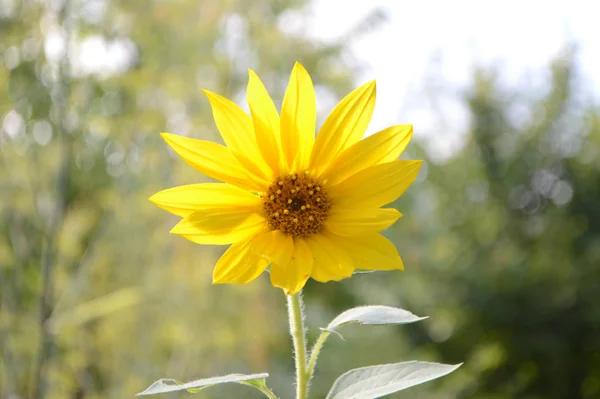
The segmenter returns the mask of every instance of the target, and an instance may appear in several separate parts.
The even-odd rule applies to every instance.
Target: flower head
[[[203,174],[223,182],[186,185],[161,191],[150,198],[158,206],[183,218],[171,231],[199,244],[214,245],[231,245],[219,260],[214,270],[213,282],[244,284],[253,280],[270,267],[271,283],[291,295],[300,291],[309,278],[323,282],[351,277],[355,269],[382,270],[403,269],[403,263],[394,245],[380,234],[402,215],[395,209],[381,207],[396,200],[415,179],[422,161],[397,160],[412,137],[412,125],[396,125],[362,139],[372,114],[375,102],[375,81],[366,83],[350,93],[333,110],[315,137],[316,103],[312,80],[303,66],[295,63],[279,115],[260,78],[250,70],[247,93],[250,116],[234,103],[215,93],[205,91],[211,105],[216,125],[226,145],[163,133],[162,137],[180,157]]]

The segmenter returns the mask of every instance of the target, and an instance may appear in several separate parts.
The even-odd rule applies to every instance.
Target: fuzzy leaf
[[[325,399],[372,399],[379,398],[446,375],[452,372],[462,365],[448,365],[435,363],[411,361],[400,363],[373,366],[355,369],[347,372],[338,378]]]
[[[205,388],[219,384],[232,383],[239,383],[253,386],[258,388],[265,386],[265,380],[268,376],[267,372],[259,374],[246,375],[240,374],[232,374],[225,376],[201,379],[186,383],[181,382],[173,379],[161,379],[155,382],[143,392],[137,394],[136,396],[149,395],[170,392],[185,390],[191,393],[195,393]]]
[[[401,324],[413,323],[428,318],[426,317],[419,317],[403,309],[386,306],[362,306],[347,310],[339,315],[333,320],[329,324],[324,330],[333,332],[342,325],[353,323],[368,325]]]

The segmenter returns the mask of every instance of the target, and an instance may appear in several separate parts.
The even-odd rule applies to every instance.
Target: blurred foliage
[[[435,327],[429,334],[442,342],[434,346],[444,358],[465,359],[470,380],[460,390],[464,396],[539,398],[591,398],[600,396],[600,304],[597,300],[600,276],[600,165],[597,161],[600,149],[599,109],[586,99],[569,51],[550,67],[547,92],[532,100],[520,91],[506,93],[499,89],[492,74],[481,71],[476,73],[474,87],[467,99],[472,115],[470,140],[460,156],[439,168],[431,168],[428,178],[435,201],[428,218],[437,220],[432,235],[421,233],[420,240],[427,241],[425,252],[434,256],[422,260],[423,269],[445,275],[443,279],[428,281],[426,287],[436,293],[439,303],[435,312],[447,316],[447,325]],[[414,335],[415,342],[423,342],[421,337]],[[436,323],[445,323],[443,316]]]
[[[340,44],[324,45],[294,33],[306,18],[305,0],[218,1],[0,0],[0,398],[128,398],[162,376],[186,380],[234,372],[270,372],[269,384],[283,398],[294,377],[283,295],[264,276],[248,286],[211,286],[212,267],[224,248],[201,247],[166,233],[176,221],[146,200],[161,188],[208,180],[174,157],[156,133],[164,131],[221,141],[200,88],[207,88],[243,103],[248,66],[257,71],[279,102],[293,63],[300,60],[313,75],[323,113],[350,88],[355,64]],[[371,328],[351,325],[344,332],[345,341],[331,338],[321,356],[313,393],[323,396],[335,378],[349,368],[412,358],[466,364],[451,376],[403,395],[421,398],[592,398],[600,396],[600,306],[596,298],[600,288],[600,112],[583,88],[569,51],[551,66],[545,87],[501,87],[495,74],[486,70],[475,71],[472,88],[463,99],[472,119],[466,147],[444,163],[427,162],[417,184],[396,204],[406,216],[389,233],[403,253],[407,272],[364,274],[338,284],[308,284],[306,300],[312,337],[340,311],[352,305],[377,303],[403,307],[432,319],[411,326]],[[242,386],[205,391],[203,397],[260,397]],[[381,13],[368,16],[341,43],[345,43],[380,21]],[[409,149],[409,157],[429,158],[416,144]]]

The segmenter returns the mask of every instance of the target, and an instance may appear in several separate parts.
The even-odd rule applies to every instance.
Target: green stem
[[[304,319],[301,291],[300,293],[287,297],[290,331],[293,340],[296,364],[296,379],[297,391],[296,399],[307,399],[308,387],[308,381],[306,355],[306,349]]]
[[[318,356],[321,349],[328,337],[331,333],[328,331],[322,331],[319,337],[315,343],[311,352],[310,358],[308,363],[307,376],[308,382],[309,384],[313,375],[317,361]]]
[[[269,389],[265,387],[266,388],[259,388],[260,391],[266,395],[264,396],[266,396],[271,399],[278,399],[276,395]]]

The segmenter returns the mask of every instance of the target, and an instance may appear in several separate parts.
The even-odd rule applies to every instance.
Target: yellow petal
[[[371,166],[392,161],[397,160],[412,138],[413,130],[412,125],[396,125],[365,138],[357,142],[338,156],[332,163],[323,178],[330,184],[336,184],[342,181],[358,172]]]
[[[283,160],[280,156],[280,119],[276,108],[261,80],[253,71],[249,70],[249,80],[247,90],[247,100],[253,120],[255,135],[260,151],[267,163],[275,171],[281,173],[283,168]]]
[[[265,162],[257,145],[252,119],[238,106],[231,101],[215,93],[205,90],[204,92],[208,98],[213,112],[215,123],[226,145],[245,168],[255,175],[267,180],[272,181],[275,176],[273,171]]]
[[[401,213],[397,210],[393,208],[349,209],[348,210],[337,207],[335,212],[333,212],[329,215],[324,223],[325,228],[331,232],[343,236],[357,236],[378,233],[386,229],[392,225],[401,217]]]
[[[311,277],[320,282],[325,282],[333,280],[337,281],[351,276],[354,270],[352,259],[348,252],[340,247],[335,240],[323,235],[315,235],[305,239],[313,255],[314,261]]]
[[[258,235],[250,241],[251,250],[256,254],[262,257],[272,264],[278,263],[276,264],[286,265],[288,264],[293,254],[294,248],[293,238],[291,236],[283,234],[280,230],[274,230],[272,231],[268,231]]]
[[[309,169],[316,174],[319,175],[325,171],[330,163],[343,151],[359,140],[363,136],[370,121],[375,103],[376,89],[375,80],[359,87],[346,96],[334,109],[328,117],[318,133],[311,156]]]
[[[250,282],[264,272],[268,265],[267,261],[252,253],[248,241],[243,241],[232,245],[221,257],[217,263],[213,272],[213,284],[231,283],[232,284],[245,284]]]
[[[265,191],[269,183],[265,180],[251,174],[242,166],[229,149],[216,143],[201,140],[193,139],[167,133],[161,133],[161,136],[174,151],[185,161],[197,170],[209,177],[252,191]]]
[[[272,285],[283,289],[286,295],[293,295],[297,293],[303,288],[311,273],[313,266],[313,257],[310,249],[303,239],[294,239],[294,251],[292,257],[287,265],[276,263],[272,264],[270,273]]]
[[[261,205],[259,197],[243,189],[232,185],[220,183],[205,183],[201,184],[196,184],[180,186],[160,191],[148,199],[158,206],[177,216],[186,217],[198,210],[204,209],[229,208],[241,211],[255,209]]]
[[[255,212],[243,211],[237,211],[230,209],[207,209],[196,211],[178,223],[171,231],[172,234],[180,235],[193,242],[206,245],[224,245],[245,240],[258,234],[266,228],[266,223],[264,217]]]
[[[316,103],[315,94],[312,81],[309,74],[300,63],[296,63],[292,71],[289,82],[283,101],[281,113],[281,144],[283,153],[289,167],[295,171],[304,171],[308,166],[308,162],[315,138],[316,108]]]
[[[369,208],[382,206],[392,202],[402,195],[411,183],[415,180],[422,162],[421,160],[416,161],[398,160],[392,162],[376,165],[363,170],[355,174],[349,178],[338,184],[327,188],[327,191],[336,206],[352,208]]]
[[[395,246],[386,238],[380,234],[372,234],[368,235],[351,237],[346,237],[336,236],[335,239],[339,246],[347,251],[351,255],[356,269],[377,270],[404,270],[403,263],[401,258]]]

